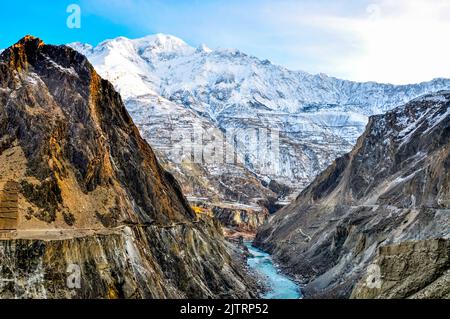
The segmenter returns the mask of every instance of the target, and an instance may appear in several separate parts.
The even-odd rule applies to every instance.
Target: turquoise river
[[[248,266],[258,272],[262,277],[266,279],[266,284],[269,289],[262,297],[265,299],[297,299],[302,298],[301,290],[295,282],[286,276],[282,274],[274,264],[271,256],[267,253],[257,248],[252,246],[251,242],[246,242],[245,244],[251,255],[247,260]]]

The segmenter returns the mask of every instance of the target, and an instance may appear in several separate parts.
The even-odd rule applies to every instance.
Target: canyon
[[[214,219],[195,213],[185,198],[178,183],[173,176],[162,168],[151,148],[141,136],[124,106],[120,96],[109,82],[101,78],[83,55],[66,46],[45,45],[39,38],[27,36],[0,54],[0,219],[0,297],[7,298],[252,298],[257,296],[256,288],[236,250],[225,241],[220,226]],[[79,274],[69,285],[67,278]]]
[[[204,45],[195,48],[175,36],[156,34],[137,39],[121,37],[104,41],[95,46],[83,43],[68,44],[86,56],[100,74],[111,82],[123,98],[127,109],[144,137],[154,148],[162,165],[175,176],[192,204],[210,207],[210,211],[220,212],[220,219],[231,229],[242,231],[261,226],[269,215],[289,203],[323,170],[336,158],[350,151],[367,125],[369,116],[382,113],[424,94],[450,88],[449,79],[437,79],[419,84],[403,85],[380,84],[372,82],[360,83],[337,79],[324,74],[312,75],[302,71],[292,71],[234,49],[211,49]],[[215,148],[223,149],[235,155],[236,160],[229,162],[221,152],[202,153]],[[250,224],[235,223],[236,220],[251,220]],[[179,152],[180,147],[187,148],[187,152]]]
[[[448,283],[448,242],[450,231],[450,91],[442,91],[417,98],[384,114],[370,117],[366,130],[350,153],[338,158],[325,170],[289,205],[270,218],[269,222],[259,230],[254,244],[272,253],[288,272],[305,284],[303,290],[307,298],[369,298],[446,297],[450,290]],[[373,285],[371,279],[375,279],[380,284]]]
[[[234,49],[194,48],[174,36],[159,34],[133,40],[122,37],[105,41],[96,46],[81,43],[53,46],[29,35],[0,53],[0,298],[255,298],[265,296],[324,298],[450,298],[449,274],[450,206],[450,79],[400,86],[370,82],[360,83],[286,69]],[[268,284],[279,291],[267,291],[264,276],[255,275],[258,269],[266,272]]]

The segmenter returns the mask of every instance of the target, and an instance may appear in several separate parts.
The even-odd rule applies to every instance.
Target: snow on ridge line
[[[348,85],[363,85],[368,87],[373,86],[382,86],[391,89],[399,88],[406,89],[418,85],[426,85],[441,81],[450,81],[450,79],[442,78],[436,78],[429,81],[424,81],[419,83],[415,83],[398,85],[387,83],[382,83],[371,81],[357,82],[338,78],[322,73],[314,74],[299,70],[291,70],[280,65],[274,65],[268,60],[262,60],[255,56],[249,55],[234,48],[224,48],[210,49],[205,44],[201,44],[198,48],[195,48],[176,36],[162,33],[158,33],[138,38],[132,39],[122,36],[116,38],[104,40],[96,46],[74,42],[67,44],[75,49],[83,50],[83,46],[91,47],[91,54],[94,49],[99,49],[110,44],[126,42],[130,43],[138,49],[144,47],[155,44],[165,52],[177,52],[189,54],[204,53],[212,53],[234,55],[240,55],[258,60],[259,63],[273,66],[289,73],[293,73],[300,77],[312,78],[315,81],[336,82],[334,81],[345,83]]]
[[[450,95],[450,90],[442,90],[436,92],[424,95],[423,95],[412,100],[410,101],[413,102],[425,101],[436,102],[445,102],[449,101],[449,98],[445,96],[448,95]]]
[[[239,116],[263,112],[267,112],[268,116],[278,113],[296,116],[307,115],[318,116],[337,127],[339,119],[348,118],[344,122],[348,124],[348,120],[364,127],[367,122],[367,117],[376,114],[381,114],[397,106],[403,105],[412,99],[435,90],[450,89],[450,80],[438,79],[420,84],[399,86],[378,84],[372,82],[360,83],[337,79],[323,74],[316,76],[303,72],[292,71],[273,65],[268,65],[263,61],[241,53],[237,50],[217,50],[212,54],[205,48],[200,52],[189,46],[179,38],[163,34],[156,34],[133,40],[122,37],[104,41],[96,47],[79,43],[71,44],[73,48],[83,51],[102,76],[111,80],[120,93],[126,98],[147,95],[157,95],[203,114],[209,114],[212,119],[225,118],[230,115]],[[174,47],[165,42],[173,42],[177,45],[186,45],[174,55],[170,53]],[[359,132],[348,133],[354,136],[347,140],[355,139]],[[161,42],[161,47],[154,47],[155,42]],[[115,46],[123,41],[124,46]]]
[[[148,47],[153,48],[159,47],[163,50],[168,51],[185,50],[194,51],[196,50],[181,39],[174,36],[160,33],[152,35],[148,35],[140,38],[132,39],[122,36],[115,38],[105,40],[94,46],[90,44],[78,42],[68,43],[67,46],[71,47],[76,50],[78,50],[82,53],[94,53],[95,50],[99,50],[109,46],[112,47],[119,45],[130,45],[134,47],[134,49],[139,49],[143,47]]]
[[[266,173],[267,163],[248,157],[247,171],[257,172],[258,176],[290,186],[296,191],[305,186],[335,158],[349,151],[356,140],[364,131],[369,116],[381,114],[424,94],[444,89],[450,89],[450,80],[440,79],[420,84],[397,86],[389,84],[360,83],[337,79],[323,74],[313,75],[300,71],[291,71],[235,50],[215,50],[210,52],[207,48],[195,49],[189,46],[174,51],[181,42],[165,45],[173,39],[161,35],[132,40],[122,38],[106,41],[89,51],[87,56],[101,76],[111,81],[123,97],[132,116],[147,132],[146,136],[171,162],[170,139],[166,127],[176,131],[188,127],[193,123],[206,123],[210,126],[224,131],[236,128],[265,128],[278,130],[282,135],[278,168]],[[244,137],[240,136],[235,150],[241,155],[248,151],[244,146]],[[90,48],[76,43],[73,47]],[[148,99],[139,99],[146,96],[152,96]]]

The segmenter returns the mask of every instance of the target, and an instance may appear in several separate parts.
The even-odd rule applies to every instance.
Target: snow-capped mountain
[[[338,158],[311,183],[298,197],[295,201],[278,212],[259,230],[254,243],[274,255],[291,274],[300,278],[306,284],[302,290],[308,298],[349,298],[354,286],[365,274],[369,275],[378,252],[393,251],[392,245],[401,245],[396,253],[386,258],[381,264],[383,281],[379,287],[363,285],[356,291],[361,298],[365,292],[372,297],[388,292],[390,298],[408,298],[425,293],[437,299],[443,291],[448,292],[448,273],[448,267],[441,272],[438,266],[441,252],[435,250],[437,240],[441,246],[444,238],[450,238],[450,91],[441,91],[417,98],[384,114],[370,117],[369,124],[352,151]],[[429,258],[423,256],[432,256],[427,267],[418,267]],[[448,256],[449,249],[445,247],[442,251],[442,256]],[[404,277],[395,277],[395,271],[403,273]],[[413,250],[405,249],[410,244],[418,248]],[[390,266],[385,262],[390,258]]]
[[[210,128],[217,133],[233,131],[235,135],[230,143],[240,156],[237,165],[214,165],[198,163],[197,168],[217,176],[218,182],[214,185],[223,185],[216,192],[220,198],[224,187],[237,196],[222,197],[239,202],[239,196],[246,198],[267,196],[267,191],[256,185],[249,196],[246,187],[236,190],[238,180],[224,181],[220,178],[234,166],[233,176],[252,176],[252,186],[258,180],[267,185],[281,197],[286,193],[286,184],[292,193],[302,189],[335,158],[349,151],[364,130],[370,115],[382,113],[426,93],[450,88],[450,80],[440,79],[418,84],[398,86],[371,82],[359,83],[337,79],[323,74],[313,75],[299,71],[292,71],[236,50],[210,49],[204,45],[196,48],[173,36],[159,34],[133,40],[122,37],[105,41],[95,47],[85,44],[76,43],[71,46],[86,55],[102,76],[110,80],[121,94],[131,114],[147,139],[171,165],[171,170],[182,180],[189,180],[194,174],[203,174],[200,170],[188,171],[186,165],[174,164],[177,157],[171,151],[173,144],[172,132],[198,124],[205,130]],[[264,138],[266,128],[270,129],[269,137],[276,140],[261,152],[260,143]],[[192,196],[199,195],[193,187],[185,187]],[[194,185],[200,183],[196,176]]]

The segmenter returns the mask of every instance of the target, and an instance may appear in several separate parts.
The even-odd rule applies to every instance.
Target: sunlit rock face
[[[196,216],[185,199],[175,178],[161,167],[149,145],[141,136],[124,106],[120,96],[109,82],[101,78],[84,56],[68,47],[45,45],[40,39],[26,37],[0,54],[0,237],[0,253],[1,297],[20,297],[159,298],[253,297],[254,293],[238,260],[231,257],[218,224],[210,218]],[[81,286],[75,289],[67,284],[67,276],[77,269],[79,271]]]
[[[400,261],[408,258],[402,250],[402,245],[391,250],[382,246],[413,242],[409,250],[412,255],[416,253],[414,241],[448,239],[450,234],[450,91],[442,91],[423,96],[384,114],[371,117],[368,126],[351,152],[337,159],[310,184],[291,205],[286,207],[270,219],[268,224],[262,227],[256,238],[256,244],[275,254],[276,258],[291,272],[306,283],[305,294],[310,297],[349,297],[356,283],[370,270],[379,249],[381,256],[392,250],[392,257]],[[393,284],[375,292],[373,296],[394,296],[405,297],[414,294],[413,288],[401,295],[401,279]],[[408,272],[419,273],[421,268],[425,276],[432,276],[433,269],[414,264],[420,257],[421,252],[417,250],[418,256],[410,256]],[[389,272],[399,270],[387,264],[383,271],[387,279],[399,275]],[[427,247],[433,250],[434,244],[424,246],[423,256],[428,256]],[[366,291],[358,290],[355,296],[371,295]],[[430,291],[419,296],[433,295]],[[422,285],[432,284],[430,280]]]

